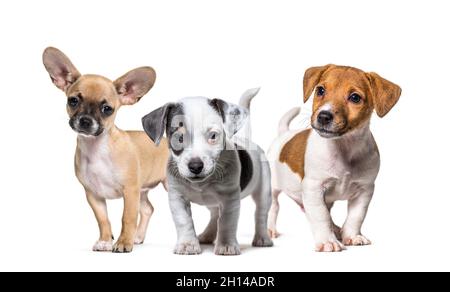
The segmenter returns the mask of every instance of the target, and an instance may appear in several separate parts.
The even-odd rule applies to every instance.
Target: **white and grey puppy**
[[[200,243],[209,244],[215,243],[215,253],[219,255],[239,255],[240,250],[236,235],[240,209],[240,200],[251,194],[256,204],[254,246],[273,246],[267,231],[267,221],[271,200],[270,169],[263,150],[256,145],[243,139],[237,140],[231,138],[247,123],[250,101],[257,93],[259,89],[252,89],[245,92],[241,98],[239,106],[217,99],[210,99],[203,97],[193,97],[185,98],[176,103],[168,103],[145,116],[142,120],[144,129],[152,140],[158,144],[165,131],[168,138],[171,154],[168,165],[169,200],[171,210],[177,231],[178,239],[174,252],[178,254],[197,254],[201,252]],[[191,202],[207,206],[211,214],[210,221],[203,233],[197,237],[194,227],[190,206]]]

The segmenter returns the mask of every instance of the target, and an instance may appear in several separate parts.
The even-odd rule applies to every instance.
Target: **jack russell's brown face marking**
[[[401,91],[400,87],[389,81],[382,78],[375,73],[366,73],[356,68],[343,66],[329,65],[318,67],[312,67],[305,72],[304,81],[304,101],[306,102],[314,90],[313,113],[311,120],[311,125],[322,137],[329,138],[339,137],[365,124],[369,120],[374,108],[380,117],[384,116],[396,103],[400,95]]]
[[[345,245],[366,245],[371,243],[360,231],[374,190],[375,181],[380,165],[378,149],[369,127],[371,114],[374,110],[381,117],[387,114],[399,99],[401,92],[400,87],[374,73],[366,73],[358,69],[344,66],[327,65],[319,67],[314,67],[307,69],[303,78],[305,103],[314,91],[313,110],[311,124],[313,129],[289,131],[289,123],[299,113],[299,109],[292,109],[284,115],[279,124],[279,136],[272,145],[268,153],[271,162],[273,199],[269,222],[269,232],[272,236],[277,237],[276,222],[279,208],[278,197],[281,192],[287,193],[304,210],[312,228],[317,251],[335,252],[343,250]],[[348,200],[348,216],[342,228],[336,225],[331,218],[330,210],[336,200]]]

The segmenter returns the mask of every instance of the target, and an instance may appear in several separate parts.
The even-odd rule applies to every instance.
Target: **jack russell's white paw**
[[[94,245],[92,249],[94,251],[107,252],[111,252],[112,250],[113,245],[113,241],[104,241],[98,240]]]
[[[326,242],[320,243],[316,243],[316,251],[319,252],[340,252],[343,250],[345,250],[345,246],[340,242],[337,240],[331,240]]]
[[[216,255],[240,255],[240,249],[239,244],[235,243],[237,244],[230,244],[216,245],[214,251]]]
[[[201,248],[199,243],[198,240],[194,240],[196,241],[189,241],[178,243],[177,244],[175,247],[174,252],[175,254],[184,255],[193,255],[200,254],[201,252]]]
[[[362,235],[355,235],[357,236],[349,237],[345,237],[344,235],[343,243],[347,246],[357,246],[370,245],[371,243],[371,241],[364,236]]]

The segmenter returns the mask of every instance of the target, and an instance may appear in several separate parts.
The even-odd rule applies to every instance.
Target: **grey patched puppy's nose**
[[[88,129],[92,127],[93,123],[92,119],[87,117],[81,117],[79,121],[80,128],[84,129]]]
[[[321,125],[325,126],[331,123],[333,119],[333,116],[331,112],[327,111],[322,111],[318,114],[317,119],[317,120]]]
[[[197,158],[193,158],[188,164],[188,167],[191,172],[196,175],[200,174],[202,172],[204,165],[201,159]]]

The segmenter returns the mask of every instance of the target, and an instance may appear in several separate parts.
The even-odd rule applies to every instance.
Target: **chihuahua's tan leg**
[[[100,232],[100,237],[93,247],[93,251],[112,251],[113,236],[112,233],[110,221],[109,222],[107,211],[107,207],[105,199],[99,198],[95,196],[90,192],[86,190],[86,195],[88,202],[92,209],[97,220]]]
[[[153,213],[154,209],[151,203],[148,198],[148,191],[142,191],[140,195],[140,216],[139,223],[134,241],[135,244],[141,244],[144,242],[149,221]]]
[[[113,252],[119,253],[123,253],[132,252],[134,243],[134,238],[136,234],[138,214],[139,209],[140,195],[140,191],[138,187],[126,187],[124,190],[124,208],[122,220],[122,227],[121,234],[119,238],[113,247]]]

